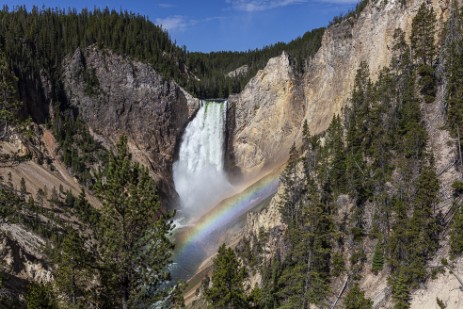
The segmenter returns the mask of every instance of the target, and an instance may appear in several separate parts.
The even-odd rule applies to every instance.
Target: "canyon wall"
[[[227,123],[229,137],[228,142],[228,167],[232,176],[242,176],[246,178],[255,176],[264,170],[279,165],[288,158],[288,150],[291,146],[297,134],[304,115],[304,101],[300,84],[289,62],[289,56],[283,52],[281,56],[270,59],[264,69],[259,71],[255,77],[251,79],[242,92],[229,98],[229,107]]]
[[[321,47],[309,64],[303,79],[303,85],[306,104],[306,112],[305,117],[308,121],[309,127],[312,133],[319,133],[327,129],[334,114],[340,113],[343,107],[348,103],[354,83],[356,72],[361,62],[365,61],[369,66],[372,79],[376,78],[381,69],[389,65],[391,58],[391,51],[393,44],[393,36],[395,29],[400,28],[404,31],[407,39],[410,37],[412,20],[424,0],[401,1],[397,0],[384,1],[370,1],[370,2],[357,19],[350,18],[328,28],[324,34]],[[450,0],[432,0],[432,4],[437,18],[437,35],[441,31],[448,14]]]
[[[327,129],[334,114],[339,114],[349,101],[357,69],[363,60],[369,65],[372,80],[376,78],[381,69],[390,64],[394,30],[400,27],[409,39],[412,20],[423,0],[407,1],[406,5],[400,0],[378,1],[370,2],[357,18],[350,17],[327,28],[323,37],[321,47],[312,59],[308,59],[308,64],[302,77],[298,79],[290,66],[287,54],[269,60],[267,66],[254,77],[240,94],[230,97],[229,130],[228,147],[229,151],[228,168],[232,175],[252,176],[261,172],[267,168],[283,163],[287,158],[291,145],[300,141],[303,120],[307,119],[311,134],[318,134]],[[450,4],[449,0],[433,0],[432,4],[437,16],[437,34],[440,33],[447,17]]]
[[[176,146],[187,123],[193,116],[199,107],[199,100],[194,98],[185,91],[173,81],[166,80],[152,68],[149,64],[133,61],[128,58],[117,55],[108,50],[101,50],[91,46],[84,49],[78,49],[64,62],[64,82],[67,95],[71,105],[75,107],[96,137],[108,147],[115,144],[121,135],[128,135],[129,147],[134,159],[149,167],[153,174],[161,181],[163,193],[174,194],[171,176],[171,167],[174,160]]]
[[[300,142],[303,120],[307,119],[311,134],[321,133],[328,128],[333,115],[341,113],[344,107],[348,105],[357,69],[363,60],[369,65],[371,77],[375,81],[381,69],[390,64],[394,30],[400,28],[405,32],[407,41],[410,35],[412,20],[423,1],[419,0],[407,1],[404,6],[401,1],[371,1],[356,19],[350,18],[329,27],[324,34],[321,47],[314,57],[310,59],[304,75],[294,87],[302,92],[302,98],[287,105],[303,102],[303,106],[296,110],[302,111],[303,115],[294,115],[295,119],[300,120],[297,134],[294,134],[295,123],[287,137],[291,140],[272,148],[267,145],[274,145],[275,136],[262,136],[260,141],[254,141],[256,136],[246,129],[234,130],[237,134],[231,142],[234,146],[235,168],[246,174],[249,170],[255,172],[276,158],[281,159],[280,154],[289,152],[289,145]],[[456,143],[445,128],[445,117],[441,114],[442,96],[442,86],[439,85],[437,101],[422,107],[424,118],[430,139],[429,149],[436,159],[435,167],[440,180],[440,202],[437,208],[447,212],[451,203],[452,182],[461,177],[453,166],[457,159],[455,147],[448,146]],[[411,294],[411,308],[430,308],[437,307],[436,296],[443,300],[449,308],[460,308],[463,301],[457,278],[463,276],[462,259],[454,261],[452,272],[447,269],[436,276],[435,280],[429,279]],[[391,291],[387,284],[387,274],[374,275],[368,268],[362,274],[361,287],[374,302],[374,308],[392,308]],[[258,231],[262,228],[270,231],[282,226],[278,208],[280,198],[277,193],[267,208],[258,213],[249,213],[243,235]],[[437,26],[436,41],[441,34],[449,13],[450,1],[444,0],[428,1],[433,7],[437,17]],[[441,259],[448,256],[449,245],[447,236],[442,238],[440,250],[428,266],[435,267],[441,266]],[[244,164],[240,158],[243,152],[241,149],[251,140],[254,144],[258,160],[252,161],[252,156]],[[284,99],[276,95],[267,97],[272,100],[264,105],[271,111]],[[284,94],[273,89],[253,85],[253,89],[271,93]],[[249,127],[259,126],[259,118],[251,117],[247,119]],[[366,245],[364,249],[368,256],[372,255],[373,247]],[[338,292],[341,288],[335,284],[334,289]],[[272,153],[266,153],[267,149],[272,149]],[[258,98],[265,94],[256,94]],[[293,119],[285,119],[292,123]],[[279,193],[284,190],[280,186]],[[276,248],[268,248],[272,252]],[[265,70],[258,74],[264,75]],[[284,134],[281,130],[278,134]]]

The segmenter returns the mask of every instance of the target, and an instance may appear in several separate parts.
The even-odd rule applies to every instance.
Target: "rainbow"
[[[204,250],[204,246],[209,243],[219,240],[219,236],[223,233],[226,228],[237,223],[242,216],[252,209],[268,199],[277,192],[279,185],[280,168],[277,172],[271,173],[256,182],[241,192],[223,201],[208,213],[195,222],[192,227],[187,228],[179,233],[176,240],[176,248],[173,259],[179,263],[192,263],[198,253],[198,251]],[[205,259],[202,253],[200,258],[196,257],[196,259]],[[196,264],[203,261],[195,261]]]

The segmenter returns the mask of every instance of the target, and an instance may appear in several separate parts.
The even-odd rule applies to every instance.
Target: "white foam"
[[[188,125],[185,130],[180,147],[178,160],[173,164],[173,177],[176,190],[180,197],[182,206],[181,209],[187,218],[191,219],[200,217],[233,191],[233,189],[227,178],[224,168],[224,148],[225,138],[227,102],[201,101],[199,110],[195,117]]]

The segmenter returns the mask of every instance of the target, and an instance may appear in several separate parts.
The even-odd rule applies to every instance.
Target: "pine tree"
[[[378,242],[378,243],[375,248],[372,261],[372,270],[374,274],[376,274],[382,270],[384,265],[384,257],[382,244]]]
[[[27,193],[27,189],[25,180],[22,176],[21,178],[20,183],[20,191],[21,197],[25,198],[25,197]]]
[[[242,267],[234,252],[231,248],[227,248],[224,243],[219,249],[216,257],[214,260],[213,272],[211,280],[212,286],[206,290],[206,298],[212,308],[223,308],[236,309],[247,308],[247,304],[243,286],[243,282],[246,277],[246,272],[244,267]]]
[[[45,202],[47,197],[45,191],[41,188],[39,188],[36,195],[36,206],[40,208],[43,208],[45,204]]]
[[[78,305],[78,299],[85,295],[85,288],[91,278],[92,274],[89,268],[94,262],[88,252],[86,251],[84,241],[76,231],[71,228],[65,237],[59,249],[59,257],[57,261],[58,269],[55,275],[55,281],[60,291],[64,292],[70,298],[72,306]]]
[[[25,297],[26,301],[27,309],[58,309],[58,306],[52,293],[51,286],[47,285],[42,285],[33,283],[29,285],[29,289]]]
[[[50,198],[50,203],[54,205],[59,206],[60,200],[58,194],[58,193],[55,187],[53,187]]]
[[[373,301],[365,297],[365,292],[360,289],[357,283],[351,289],[344,300],[344,308],[347,309],[371,309],[373,305]]]
[[[290,150],[290,155],[288,163],[280,178],[282,184],[285,189],[281,195],[281,201],[279,207],[280,213],[282,214],[283,220],[289,224],[294,224],[296,219],[297,213],[300,207],[298,201],[301,197],[306,189],[303,183],[299,177],[296,172],[299,163],[301,162],[298,156],[297,150],[294,144],[293,144]]]
[[[331,215],[332,209],[329,200],[322,204],[315,182],[307,175],[305,181],[307,188],[305,194],[301,196],[291,222],[288,222],[287,239],[291,246],[287,252],[287,256],[282,273],[278,280],[276,295],[284,308],[308,308],[311,303],[319,305],[323,303],[329,291],[330,263],[332,251],[333,224]]]
[[[114,291],[120,298],[121,305],[125,309],[131,306],[137,306],[138,302],[148,303],[148,297],[157,297],[158,293],[153,293],[167,277],[166,266],[171,256],[172,244],[167,237],[172,228],[169,221],[170,215],[163,215],[160,206],[155,183],[150,177],[147,170],[138,164],[132,162],[127,147],[127,138],[123,136],[117,146],[117,154],[111,153],[106,174],[98,176],[97,192],[103,203],[101,214],[99,238],[101,245],[100,249],[106,270],[111,274]]]
[[[452,220],[449,233],[450,235],[450,254],[452,258],[461,255],[463,252],[463,232],[462,234],[463,228],[463,207],[460,206],[457,211]]]
[[[347,140],[347,149],[346,170],[349,190],[356,200],[351,221],[351,232],[353,233],[355,241],[359,241],[364,235],[364,224],[363,220],[364,204],[372,195],[368,169],[365,160],[366,137],[368,131],[371,127],[371,119],[370,114],[371,108],[372,84],[369,75],[369,69],[366,62],[362,62],[357,72],[351,99],[352,103],[352,108],[348,110],[346,118]]]
[[[433,8],[428,8],[426,4],[423,2],[412,22],[412,29],[410,41],[414,59],[417,63],[432,66],[435,58],[436,52],[434,41],[436,17]]]
[[[439,226],[438,226],[435,215],[435,207],[438,201],[439,182],[434,169],[429,166],[425,166],[417,180],[416,187],[417,191],[414,200],[414,205],[413,214],[409,226],[410,232],[409,254],[409,269],[407,275],[409,281],[414,284],[423,279],[426,274],[426,262],[437,251],[438,245]]]
[[[416,86],[416,78],[414,73],[408,67],[408,70],[404,72],[399,85],[402,89],[399,95],[399,104],[397,112],[397,134],[399,135],[397,139],[398,145],[398,151],[408,159],[413,159],[418,160],[422,158],[424,154],[427,141],[427,131],[423,124],[420,104],[415,90]]]
[[[394,309],[408,309],[410,306],[410,291],[408,285],[408,280],[405,278],[405,274],[400,271],[390,280],[390,284],[392,288],[392,298],[394,301]]]
[[[337,194],[346,192],[347,188],[346,165],[346,158],[344,142],[343,135],[343,128],[340,116],[338,115],[334,115],[330,126],[327,131],[327,138],[326,143],[328,150],[329,154],[332,158],[332,160],[329,178],[331,184],[334,192]]]
[[[460,69],[463,65],[463,39],[461,34],[462,22],[457,2],[452,1],[451,12],[448,23],[447,33],[445,38],[444,53],[445,77],[447,81],[446,94],[446,106],[448,113],[448,125],[453,135],[463,137],[463,87],[460,86],[463,82],[463,71]],[[462,144],[461,139],[458,143]]]
[[[183,294],[185,292],[186,284],[185,282],[180,282],[178,283],[177,283],[172,292],[172,309],[176,309],[185,308],[185,304]]]
[[[420,77],[419,82],[421,86],[421,94],[423,95],[425,102],[431,103],[434,99],[436,94],[436,84],[434,76],[434,70],[433,65],[436,52],[434,41],[436,18],[432,6],[429,10],[424,2],[420,7],[412,22],[412,29],[410,41],[414,59],[418,65],[418,74]]]
[[[18,123],[18,116],[17,114],[19,110],[20,104],[18,100],[17,95],[16,85],[17,79],[12,73],[7,61],[6,57],[4,53],[0,51],[0,140],[4,140],[8,136],[10,128],[11,127]]]
[[[303,150],[307,150],[309,148],[310,136],[310,131],[308,126],[307,119],[305,119],[303,125],[302,137],[303,143],[302,141],[303,149]]]
[[[394,32],[393,38],[394,42],[392,50],[391,70],[397,75],[401,76],[404,72],[409,67],[411,60],[410,48],[406,42],[405,33],[401,28],[397,28]]]
[[[436,302],[440,309],[446,309],[447,307],[447,303],[442,300],[438,297],[436,297]]]

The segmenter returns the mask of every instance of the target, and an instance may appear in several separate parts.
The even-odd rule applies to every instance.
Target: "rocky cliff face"
[[[320,133],[327,129],[334,115],[339,113],[348,104],[357,70],[362,60],[368,63],[372,79],[376,78],[380,70],[390,63],[394,29],[400,28],[405,32],[407,39],[410,35],[412,20],[423,0],[409,0],[405,6],[398,0],[386,1],[371,1],[356,19],[351,18],[330,27],[325,31],[320,49],[309,63],[305,73],[301,80],[296,78],[285,54],[270,60],[266,68],[260,71],[248,84],[241,94],[230,98],[229,131],[228,147],[229,151],[228,164],[230,171],[247,176],[261,172],[265,168],[281,162],[287,158],[291,144],[299,142],[303,122],[306,118],[312,135]],[[441,32],[448,13],[450,2],[446,0],[431,0],[437,17],[437,33]],[[254,217],[253,222],[263,221]]]
[[[393,34],[395,29],[400,28],[406,33],[406,37],[410,37],[412,20],[423,0],[406,1],[406,5],[402,5],[402,1],[397,0],[381,1],[371,1],[356,20],[348,19],[327,29],[324,35],[321,47],[315,56],[310,62],[303,80],[304,95],[306,102],[306,116],[311,133],[318,133],[327,129],[334,113],[339,113],[348,102],[352,90],[357,69],[362,61],[368,63],[372,79],[375,79],[382,68],[389,65],[391,58],[391,50],[393,42]],[[431,0],[432,4],[436,13],[438,24],[437,34],[441,31],[448,14],[450,1],[444,0]]]
[[[288,155],[288,150],[291,146],[297,134],[304,115],[304,102],[299,82],[294,73],[287,54],[283,53],[280,57],[270,59],[265,68],[259,72],[247,85],[241,94],[229,97],[228,128],[229,133],[228,144],[228,157],[229,170],[235,175],[241,174],[246,178],[257,174],[264,169],[272,167],[285,160]]]
[[[334,114],[338,114],[348,104],[359,64],[363,61],[368,63],[372,79],[375,80],[381,69],[390,63],[394,29],[401,28],[406,34],[406,38],[410,36],[412,20],[423,0],[408,1],[404,7],[400,1],[371,1],[357,19],[348,19],[327,29],[324,35],[321,48],[310,62],[300,83],[303,98],[296,102],[302,102],[303,106],[297,110],[305,114],[296,116],[299,121],[299,133],[287,135],[293,140],[287,141],[286,149],[267,147],[274,144],[275,136],[261,136],[259,141],[255,142],[256,134],[251,130],[235,128],[236,136],[230,143],[234,146],[236,168],[245,172],[261,170],[268,163],[275,158],[282,158],[281,154],[289,151],[290,144],[299,140],[303,118],[307,119],[312,134],[320,133],[327,129]],[[447,211],[451,203],[451,183],[460,177],[454,166],[457,157],[455,147],[449,146],[456,143],[445,129],[445,120],[441,112],[441,86],[439,88],[437,101],[422,107],[430,139],[430,149],[436,159],[436,170],[439,176],[441,201],[438,208]],[[429,280],[411,295],[411,308],[429,308],[436,307],[436,296],[445,301],[449,308],[460,308],[463,301],[457,276],[463,276],[461,260],[457,260],[452,271],[446,270],[434,280]],[[387,285],[386,275],[376,276],[366,270],[360,283],[361,287],[374,302],[374,308],[392,308],[389,289]],[[244,234],[257,231],[261,228],[269,230],[281,225],[278,214],[279,195],[275,195],[268,208],[258,213],[248,213]],[[270,101],[262,105],[272,111],[276,103],[284,101],[280,96],[285,92],[278,92],[276,86],[255,78],[250,83],[245,91],[260,91],[265,93],[254,93],[256,97],[266,98]],[[440,34],[448,17],[450,1],[444,0],[431,0],[437,19],[437,33]],[[430,268],[439,266],[442,258],[448,256],[448,239],[443,239],[440,250],[434,260],[430,262]],[[251,157],[244,161],[240,159],[249,141],[258,146],[252,148]],[[243,123],[248,122],[247,127],[257,127],[262,120],[255,117],[242,118]],[[239,108],[244,109],[243,105],[236,104],[234,113],[238,114],[236,124],[240,123]],[[256,104],[249,99],[246,104]],[[244,93],[234,100],[242,99]],[[275,88],[264,87],[265,84]],[[269,149],[271,153],[263,153]],[[280,75],[273,71],[274,76]]]
[[[149,167],[156,177],[162,180],[163,191],[173,193],[170,169],[174,158],[176,145],[186,124],[199,107],[199,100],[195,99],[174,82],[163,79],[150,65],[134,61],[117,55],[107,50],[100,50],[92,46],[83,50],[79,49],[64,61],[64,80],[66,93],[71,104],[77,108],[84,121],[88,124],[93,133],[109,146],[115,143],[121,135],[127,135],[129,139],[129,146],[135,160]]]
[[[411,30],[411,22],[423,0],[409,0],[405,6],[398,0],[382,1],[371,1],[357,19],[350,18],[328,28],[325,32],[320,49],[309,63],[301,80],[296,78],[290,65],[286,54],[270,59],[265,69],[260,71],[248,84],[240,95],[230,97],[229,132],[228,148],[232,150],[229,155],[228,162],[229,170],[236,174],[241,173],[246,176],[258,173],[267,167],[286,160],[291,145],[299,140],[304,118],[308,121],[310,132],[315,135],[327,129],[334,114],[339,113],[348,104],[357,69],[362,61],[368,62],[372,79],[376,78],[380,70],[390,63],[394,29],[401,28],[409,38]],[[450,2],[446,0],[432,0],[439,27],[443,26],[448,14]],[[443,29],[438,28],[437,34]]]

